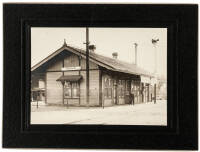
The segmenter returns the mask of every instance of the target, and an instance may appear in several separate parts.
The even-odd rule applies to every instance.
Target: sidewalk
[[[39,109],[34,109],[31,113],[31,124],[89,124],[122,125],[167,125],[167,102],[165,101],[157,101],[156,105],[152,102],[140,104],[132,105],[123,105],[119,106],[105,107],[104,109],[100,107],[89,107],[91,108],[75,107],[73,108],[48,106],[48,107],[42,106],[44,107],[39,107]]]

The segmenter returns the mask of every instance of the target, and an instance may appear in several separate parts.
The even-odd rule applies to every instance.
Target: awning
[[[81,78],[82,80],[82,75],[66,75],[62,76],[55,81],[61,81],[64,82],[62,81],[72,82],[76,82],[80,80]]]

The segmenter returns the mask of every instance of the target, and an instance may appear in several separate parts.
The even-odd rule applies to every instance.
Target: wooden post
[[[64,104],[64,87],[65,81],[62,81],[63,91],[63,106]],[[64,69],[64,57],[62,60],[62,66]],[[62,72],[63,77],[64,76],[64,72]],[[65,45],[65,41],[64,39],[64,43]]]
[[[86,98],[87,106],[89,106],[89,30],[87,26],[86,28]]]
[[[142,84],[142,103],[144,103],[144,83],[140,83]]]
[[[102,97],[103,99],[102,94],[102,71],[100,68],[99,73],[99,106],[102,106],[103,108]]]
[[[136,43],[134,43],[135,47],[135,65],[137,65],[137,48],[138,44]]]
[[[156,84],[154,84],[154,104],[156,104]]]
[[[38,103],[39,97],[38,99],[39,95],[39,90],[37,93],[37,109],[38,107]]]
[[[151,101],[149,99],[149,85],[148,83],[147,90],[147,102]]]
[[[63,92],[63,106],[64,104],[64,83],[66,82],[62,81],[61,84],[62,82]]]
[[[80,82],[78,82],[79,88],[79,107],[80,105]]]
[[[79,107],[80,105],[80,101],[81,103],[80,98],[80,81],[78,81],[79,89]],[[81,68],[81,56],[78,56],[79,65]],[[81,72],[79,69],[79,75],[80,77],[80,72]]]

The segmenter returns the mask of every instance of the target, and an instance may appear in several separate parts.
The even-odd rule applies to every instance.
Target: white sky
[[[134,42],[138,43],[138,65],[143,68],[151,72],[155,71],[154,70],[154,61],[155,53],[154,48],[151,42],[151,38],[159,38],[159,41],[157,45],[157,71],[159,75],[164,75],[166,78],[167,68],[167,28],[89,28],[89,34],[90,44],[96,45],[96,53],[111,57],[113,52],[118,52],[118,59],[121,60],[134,63],[135,58],[134,49]],[[35,27],[31,29],[31,65],[34,65],[55,51],[63,45],[64,37],[66,40],[67,44],[72,46],[79,47],[85,49],[85,45],[84,44],[86,35],[85,28],[47,28]]]

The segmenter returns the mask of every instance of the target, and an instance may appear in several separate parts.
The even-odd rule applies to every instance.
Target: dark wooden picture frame
[[[3,9],[4,58],[4,81],[3,114],[3,147],[16,148],[84,148],[107,149],[173,149],[196,150],[198,147],[198,140],[197,136],[198,132],[197,107],[197,58],[198,9],[198,5],[149,5],[139,4],[135,5],[111,4],[35,4],[4,4]],[[30,125],[30,83],[31,67],[30,62],[31,54],[30,27],[152,27],[161,27],[168,28],[167,47],[167,95],[168,99],[167,106],[167,126],[151,126],[111,125],[106,126],[102,125]]]

